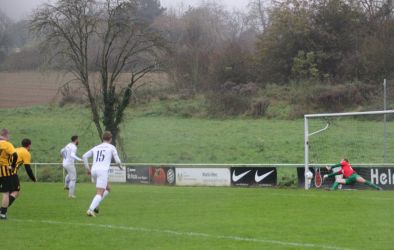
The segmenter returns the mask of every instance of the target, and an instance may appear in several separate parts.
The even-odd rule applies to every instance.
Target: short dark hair
[[[74,142],[79,138],[78,135],[74,135],[71,137],[71,141]]]
[[[105,131],[102,136],[102,140],[104,141],[108,141],[112,139],[112,133],[109,131]]]
[[[26,138],[22,140],[21,144],[23,147],[27,147],[31,145],[31,143],[32,143],[30,139]]]

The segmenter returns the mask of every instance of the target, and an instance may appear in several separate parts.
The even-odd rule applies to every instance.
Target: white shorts
[[[93,180],[96,184],[96,188],[100,188],[104,189],[107,188],[108,184],[109,172],[108,170],[100,170],[94,169],[91,171],[91,175]]]
[[[63,166],[63,167],[66,171],[70,179],[70,180],[75,181],[76,181],[77,175],[75,165],[65,165],[67,166]]]

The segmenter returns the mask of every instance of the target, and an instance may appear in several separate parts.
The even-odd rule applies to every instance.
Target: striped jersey
[[[10,166],[12,162],[13,155],[16,151],[13,145],[9,142],[4,140],[0,140],[0,177],[4,176],[8,176],[12,175],[11,171]]]

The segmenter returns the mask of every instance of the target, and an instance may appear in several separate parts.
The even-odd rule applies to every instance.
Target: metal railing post
[[[36,181],[38,181],[37,170],[37,164],[34,164],[34,176],[36,177]]]

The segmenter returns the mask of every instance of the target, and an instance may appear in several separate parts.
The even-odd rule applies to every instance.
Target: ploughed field
[[[24,71],[20,72],[0,72],[0,108],[27,107],[37,105],[56,104],[61,100],[62,96],[60,89],[68,82],[71,89],[70,94],[76,94],[81,96],[80,92],[73,92],[73,90],[79,90],[79,84],[72,80],[76,78],[71,74],[66,74],[59,72],[52,71],[50,72],[28,71]],[[163,84],[168,84],[168,80],[166,74],[149,74],[138,85],[143,84],[153,87]],[[131,75],[126,73],[121,75],[120,81],[128,83],[127,79]],[[98,76],[93,75],[93,78]]]

